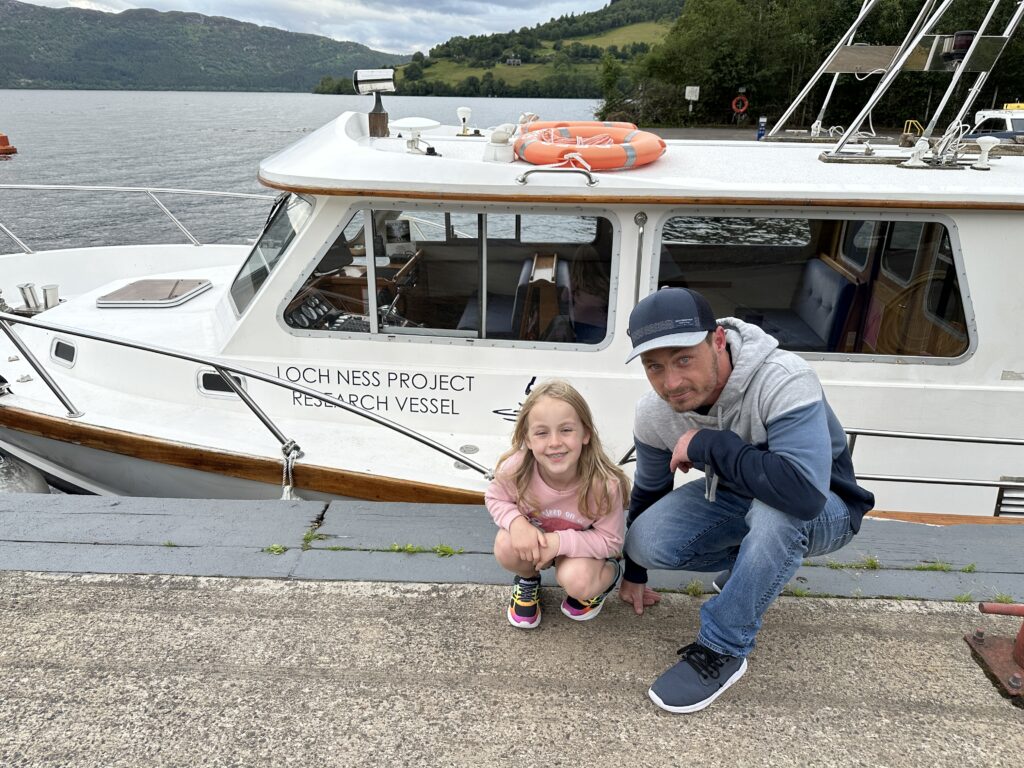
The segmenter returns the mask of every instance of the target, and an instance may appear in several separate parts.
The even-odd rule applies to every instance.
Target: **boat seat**
[[[535,255],[523,259],[515,292],[513,296],[487,291],[487,338],[508,339],[545,338],[556,317],[570,315],[572,297],[569,264],[565,259]],[[480,330],[478,292],[474,291],[469,299],[457,325],[458,330]],[[550,259],[549,266],[554,271],[552,275],[542,275],[545,259]],[[559,327],[559,337],[565,337],[565,327]]]
[[[856,292],[855,284],[820,258],[812,258],[805,264],[792,309],[748,309],[739,311],[740,317],[761,326],[766,332],[775,337],[783,348],[804,351],[837,351],[841,345],[843,332]]]
[[[525,293],[529,282],[533,261],[532,257],[523,260],[515,295],[508,295],[487,291],[487,338],[514,339],[513,328],[518,332],[518,324],[514,324],[513,320],[516,313],[516,300],[521,304],[525,301]],[[478,291],[473,291],[456,326],[458,330],[469,330],[480,331],[480,304]],[[522,310],[520,306],[519,313],[520,318]]]

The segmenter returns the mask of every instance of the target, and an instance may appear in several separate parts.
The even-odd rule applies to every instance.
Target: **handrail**
[[[222,360],[142,343],[116,337],[103,335],[38,321],[0,311],[0,321],[24,325],[43,330],[155,354],[211,367],[218,371],[226,371],[306,395],[376,423],[435,450],[479,472],[488,480],[493,479],[491,470],[470,459],[465,455],[430,438],[393,421],[311,388],[276,378],[256,370],[230,364]],[[279,440],[284,436],[257,407],[254,412]],[[241,401],[251,409],[251,397]],[[230,387],[232,382],[227,378],[226,382]]]
[[[263,200],[273,200],[275,196],[262,194],[179,189],[175,188],[95,186],[87,185],[43,185],[21,184],[0,184],[0,190],[83,192],[134,193],[146,194],[170,221],[195,245],[201,245],[200,241],[176,218],[156,196],[158,194],[176,194],[180,195]],[[12,240],[25,253],[30,254],[34,252],[7,227],[0,223],[0,231]]]
[[[850,428],[844,430],[848,437],[849,450],[852,457],[858,436],[879,437],[978,444],[1024,446],[1024,438],[997,438],[894,431]],[[989,487],[1009,489],[1024,489],[1024,482],[1005,480],[980,480],[957,478],[942,478],[902,475],[856,474],[858,480],[889,482],[902,482],[922,484],[951,485],[970,487]],[[635,461],[635,444],[623,456],[617,464],[621,465]]]
[[[571,173],[577,173],[582,174],[587,177],[587,186],[592,187],[599,183],[599,179],[595,179],[588,170],[575,168],[534,168],[516,177],[515,181],[522,185],[527,184],[529,176],[535,173],[558,173],[562,174]]]

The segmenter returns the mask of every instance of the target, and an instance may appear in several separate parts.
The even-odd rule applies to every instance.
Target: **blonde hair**
[[[533,388],[518,412],[511,440],[511,448],[499,458],[496,473],[509,458],[523,452],[522,461],[511,477],[516,489],[518,504],[524,512],[531,512],[532,503],[528,496],[528,489],[536,462],[532,452],[526,449],[529,415],[538,402],[545,397],[565,402],[574,410],[582,426],[590,436],[589,442],[582,446],[577,471],[580,482],[577,500],[579,511],[589,519],[597,519],[611,512],[615,505],[628,506],[630,483],[624,472],[609,459],[602,447],[589,406],[579,392],[567,382],[560,380],[549,380]],[[618,498],[614,498],[611,490],[617,484]],[[591,501],[595,503],[591,513]]]

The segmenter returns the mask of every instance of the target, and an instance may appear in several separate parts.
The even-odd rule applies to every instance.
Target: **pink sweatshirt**
[[[578,486],[562,491],[551,488],[544,482],[535,464],[527,494],[539,508],[533,510],[521,509],[519,505],[513,475],[523,460],[522,452],[509,458],[500,468],[485,494],[485,503],[496,524],[507,531],[515,517],[522,516],[546,532],[557,532],[559,539],[558,556],[602,558],[618,556],[624,540],[625,513],[621,503],[614,504],[612,510],[597,520],[591,520],[580,513],[577,500]],[[612,489],[612,499],[619,494],[617,484]]]

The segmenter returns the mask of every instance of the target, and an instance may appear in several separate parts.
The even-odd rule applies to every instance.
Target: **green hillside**
[[[409,57],[377,52],[354,42],[340,42],[314,35],[293,33],[225,18],[198,14],[137,9],[114,14],[75,8],[48,8],[10,0],[0,0],[0,88],[298,91],[309,92],[326,72],[350,72],[355,69],[387,66],[407,61]]]
[[[431,49],[428,54],[414,53],[411,62],[398,68],[395,78],[398,92],[405,95],[495,96],[597,98],[602,95],[602,73],[613,61],[622,66],[631,66],[665,38],[682,9],[684,0],[610,0],[607,6],[593,12],[568,15],[528,28],[497,34],[453,38]],[[343,73],[322,80],[316,91],[328,93],[347,92],[349,86]]]

